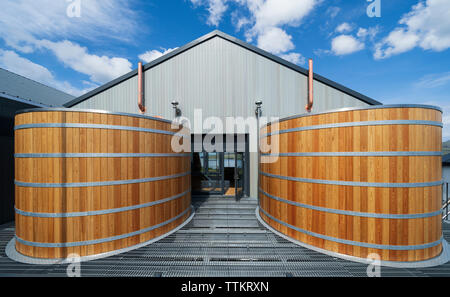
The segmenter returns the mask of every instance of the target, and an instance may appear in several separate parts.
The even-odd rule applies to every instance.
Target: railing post
[[[257,163],[258,161],[257,168],[257,195],[258,207],[260,207],[260,194],[259,196],[260,188],[260,161],[261,163],[260,154],[260,123],[261,111],[262,101],[257,101],[255,102],[256,108],[255,113],[257,120]]]
[[[445,219],[448,220],[448,203],[449,199],[448,198],[448,183],[446,183],[446,187],[445,196],[446,203],[447,205],[445,209]]]

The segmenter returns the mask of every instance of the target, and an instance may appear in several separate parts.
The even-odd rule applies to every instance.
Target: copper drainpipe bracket
[[[142,62],[139,62],[138,65],[138,107],[141,114],[145,114],[146,112],[146,108],[143,103],[144,92],[143,89],[143,66]]]
[[[313,83],[314,79],[313,66],[313,60],[311,59],[309,59],[309,66],[308,85],[308,102],[305,108],[307,112],[311,112],[314,102]]]

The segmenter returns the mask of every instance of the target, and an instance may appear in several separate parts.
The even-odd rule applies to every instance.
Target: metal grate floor
[[[266,230],[257,220],[254,213],[257,205],[256,198],[244,198],[238,202],[233,198],[213,197],[211,198],[193,198],[193,204],[196,210],[196,214],[192,221],[182,229],[160,241],[145,247],[112,257],[81,263],[81,276],[142,277],[283,277],[289,276],[298,277],[365,277],[367,265],[350,262],[324,255],[296,245]],[[31,265],[14,262],[5,255],[5,247],[14,235],[14,224],[0,225],[0,276],[66,276],[67,265]],[[381,268],[381,275],[386,277],[405,276],[450,276],[450,263],[438,267],[414,269]],[[450,242],[450,224],[444,224],[444,237]]]

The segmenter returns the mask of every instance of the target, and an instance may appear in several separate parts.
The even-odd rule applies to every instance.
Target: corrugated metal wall
[[[305,107],[307,100],[307,76],[297,72],[246,49],[220,37],[215,37],[150,69],[145,72],[145,104],[147,108],[147,115],[153,116],[157,115],[169,119],[173,118],[172,101],[178,101],[183,115],[193,121],[195,108],[202,109],[203,118],[214,116],[223,119],[227,117],[253,117],[255,108],[254,101],[263,100],[263,115],[269,117],[284,117],[305,113]],[[137,76],[130,79],[99,94],[73,107],[86,109],[101,109],[120,112],[138,113],[137,100]],[[346,107],[364,106],[368,104],[315,80],[314,86],[315,92],[314,112]],[[251,153],[251,194],[256,196],[257,160],[255,155]]]
[[[219,37],[215,37],[145,72],[145,85],[147,114],[171,118],[173,114],[171,102],[175,100],[180,102],[180,106],[184,116],[192,119],[195,108],[202,108],[204,117],[215,116],[223,118],[227,116],[254,116],[254,102],[262,99],[264,115],[284,117],[292,115],[304,113],[307,95],[307,80],[306,76],[232,43]],[[73,107],[103,109],[122,112],[138,113],[137,102],[137,77],[134,77],[87,100]],[[315,81],[315,102],[314,111],[320,111],[343,107],[358,106],[363,106],[367,104],[322,83]]]

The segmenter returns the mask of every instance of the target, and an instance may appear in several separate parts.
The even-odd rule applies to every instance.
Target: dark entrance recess
[[[249,196],[249,149],[248,140],[249,136],[247,135],[192,135],[192,158],[191,162],[192,172],[192,195],[222,195],[239,198],[245,196]],[[210,151],[208,143],[216,147],[215,151]]]
[[[13,221],[15,213],[14,208],[14,198],[15,194],[14,179],[14,118],[15,114],[18,110],[32,108],[36,108],[36,106],[1,97],[3,96],[0,92],[0,162],[1,166],[0,175],[0,224],[7,223]]]

